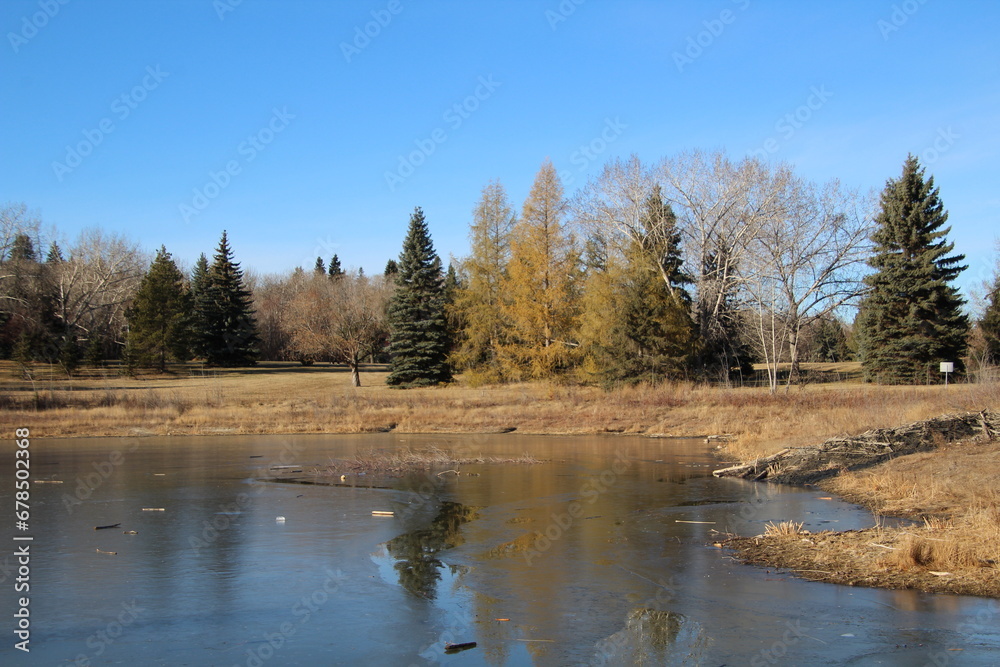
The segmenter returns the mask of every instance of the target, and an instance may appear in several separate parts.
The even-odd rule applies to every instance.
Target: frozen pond
[[[667,664],[871,664],[894,665],[997,664],[1000,647],[1000,608],[991,600],[811,583],[735,562],[715,543],[717,532],[761,534],[767,521],[799,520],[812,530],[868,527],[870,514],[813,490],[782,488],[711,477],[714,460],[702,440],[659,440],[634,437],[424,436],[381,434],[358,436],[240,436],[32,441],[31,654],[14,650],[14,541],[0,558],[7,641],[0,648],[2,664],[78,665],[405,665],[435,662],[466,665]],[[517,456],[527,452],[545,463],[462,465],[460,476],[432,471],[395,479],[355,476],[327,478],[326,484],[259,482],[280,465],[285,476],[369,449],[429,446],[470,454]],[[471,650],[445,655],[447,642],[477,642]],[[14,480],[12,447],[0,466],[5,480]],[[3,482],[3,503],[13,508],[13,483]],[[392,517],[373,517],[372,510],[393,511]]]

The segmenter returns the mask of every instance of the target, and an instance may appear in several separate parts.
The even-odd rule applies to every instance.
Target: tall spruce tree
[[[209,264],[205,254],[201,253],[193,268],[189,283],[192,305],[191,346],[191,350],[194,356],[203,358],[207,356],[206,342],[209,336],[206,316],[209,310],[208,301],[208,282]]]
[[[255,365],[259,355],[260,342],[252,302],[252,297],[244,282],[243,273],[233,254],[224,230],[214,258],[214,262],[205,275],[204,285],[197,285],[195,308],[201,350],[207,364],[228,367],[250,365]]]
[[[447,359],[451,345],[446,310],[446,294],[441,262],[435,251],[422,210],[418,206],[411,216],[408,231],[399,260],[396,287],[389,305],[391,371],[386,384],[405,387],[436,384],[450,381],[453,375]]]
[[[983,348],[984,362],[992,364],[1000,364],[1000,271],[998,271],[989,289],[985,311],[978,323],[983,336]]]
[[[337,254],[334,254],[329,262],[328,275],[332,278],[338,278],[344,275],[345,272],[342,268],[341,263]],[[322,260],[318,260],[318,262]]]
[[[191,341],[192,311],[193,306],[190,292],[183,275],[177,267],[169,252],[162,245],[142,280],[126,315],[129,324],[128,341],[134,365],[155,368],[161,372],[166,371],[167,360],[184,361],[189,357]]]
[[[877,228],[872,237],[876,252],[868,262],[876,271],[865,279],[871,290],[862,303],[859,325],[861,360],[866,380],[892,384],[933,382],[940,378],[938,362],[949,361],[961,372],[969,324],[967,316],[962,312],[963,300],[951,283],[967,267],[960,264],[965,255],[953,255],[954,244],[946,239],[951,227],[944,227],[948,217],[931,176],[926,178],[917,158],[910,154],[904,164],[901,178],[888,180],[881,196],[881,210],[876,219]]]

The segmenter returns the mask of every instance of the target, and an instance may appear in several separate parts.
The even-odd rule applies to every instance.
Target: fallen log
[[[932,450],[940,444],[977,436],[991,440],[1000,430],[1000,414],[983,411],[958,415],[950,415],[889,429],[873,429],[855,437],[830,439],[816,446],[789,448],[767,457],[713,471],[715,477],[732,477],[792,484],[813,483],[847,470],[857,470],[872,466],[897,456]]]
[[[477,646],[477,642],[466,642],[462,643],[449,643],[445,645],[445,653],[451,654],[474,648]]]
[[[121,523],[115,523],[117,524],[99,526],[95,526],[94,529],[95,530],[110,529],[120,527]]]

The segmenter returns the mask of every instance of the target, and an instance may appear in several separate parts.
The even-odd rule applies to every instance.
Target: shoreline
[[[990,472],[1000,460],[1000,446],[994,431],[997,415],[983,421],[982,433],[946,441],[932,427],[953,418],[944,417],[875,434],[878,438],[909,452],[878,461],[872,459],[863,469],[827,476],[815,486],[850,503],[869,509],[876,518],[876,526],[865,530],[808,532],[792,520],[768,526],[765,534],[751,537],[732,536],[716,545],[728,548],[743,563],[785,571],[807,580],[848,585],[1000,598],[1000,485]],[[881,516],[912,520],[911,525],[888,527],[881,523]],[[916,430],[925,433],[922,441],[904,443],[901,434],[912,435]],[[812,471],[825,471],[823,458],[811,457]],[[808,478],[809,470],[793,470],[790,479]],[[784,470],[772,463],[771,476],[780,480]],[[863,446],[869,433],[852,439]]]

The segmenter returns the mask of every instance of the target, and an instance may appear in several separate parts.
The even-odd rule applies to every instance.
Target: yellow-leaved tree
[[[506,343],[509,326],[503,307],[505,282],[510,255],[511,234],[516,218],[505,189],[499,181],[492,181],[483,188],[481,197],[474,210],[470,233],[471,254],[461,263],[465,279],[455,298],[455,307],[463,326],[453,360],[455,366],[465,371],[467,380],[475,379],[476,383],[501,381],[504,375],[499,360],[499,349]]]
[[[536,379],[549,377],[572,366],[577,355],[575,333],[580,277],[580,260],[574,237],[566,228],[564,221],[566,206],[562,184],[551,161],[547,159],[541,167],[523,207],[521,218],[514,227],[511,236],[511,257],[503,284],[504,301],[502,310],[510,324],[509,340],[500,347],[499,356],[504,373],[510,379]]]

